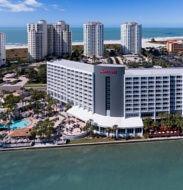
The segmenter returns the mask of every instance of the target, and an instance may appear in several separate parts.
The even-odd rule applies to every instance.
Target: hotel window
[[[132,134],[134,130],[132,129],[127,129],[127,133],[130,134]]]
[[[125,134],[125,129],[118,129],[118,134]]]
[[[106,77],[106,110],[110,110],[110,77]]]
[[[140,128],[136,128],[135,131],[135,133],[141,133],[142,131],[142,129]]]

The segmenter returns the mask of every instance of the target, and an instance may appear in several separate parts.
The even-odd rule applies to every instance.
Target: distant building
[[[4,33],[0,33],[0,66],[4,65],[6,62],[6,52],[5,48],[6,40],[6,35]]]
[[[48,52],[47,35],[47,25],[46,21],[42,20],[41,20],[37,23],[33,24],[29,24],[27,25],[28,39],[28,44],[29,60],[31,61],[36,60],[40,60],[44,59]]]
[[[128,22],[121,25],[121,38],[123,53],[126,54],[139,54],[141,53],[142,43],[142,26],[135,22]]]
[[[65,54],[70,54],[71,52],[71,34],[69,25],[62,21],[60,21],[56,24],[47,24],[46,21],[39,21],[38,23],[34,24],[29,24],[27,25],[28,39],[28,44],[29,60],[31,61],[44,59],[47,56],[55,56],[60,57],[64,55]]]
[[[48,37],[47,35],[48,45],[48,50],[47,54],[49,55],[53,55],[54,51],[54,26],[52,24],[48,24],[47,27],[47,33]]]
[[[59,21],[58,23],[54,25],[54,47],[53,51],[54,49],[54,54],[57,56],[62,56],[64,54],[70,54],[71,52],[71,35],[70,26],[63,21]]]
[[[166,47],[168,52],[171,53],[178,53],[183,52],[183,41],[182,40],[178,41],[177,40],[173,41],[167,41]]]
[[[94,57],[92,56],[99,57],[103,57],[104,51],[104,27],[102,23],[98,22],[88,22],[88,23],[83,25],[84,33],[84,55],[87,57]]]

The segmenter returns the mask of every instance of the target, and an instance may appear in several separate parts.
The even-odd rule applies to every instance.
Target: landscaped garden
[[[160,114],[158,119],[154,120],[150,118],[148,118],[144,119],[144,135],[147,137],[153,138],[158,137],[167,137],[178,136],[182,136],[183,132],[183,120],[182,116],[178,114],[173,114],[163,113],[161,114]]]

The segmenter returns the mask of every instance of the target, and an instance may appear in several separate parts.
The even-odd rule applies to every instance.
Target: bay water
[[[127,190],[178,190],[183,188],[183,140],[178,141],[126,144],[115,145],[95,146],[80,147],[53,149],[33,150],[6,152],[0,152],[0,190],[56,190],[60,189],[77,190],[112,190],[116,189]]]
[[[7,36],[7,44],[26,44],[27,42],[27,35],[26,28],[24,27],[0,27],[0,32],[2,32],[6,34]],[[183,28],[143,28],[143,38],[147,38],[164,37],[176,37],[183,36]],[[104,36],[105,40],[119,40],[120,38],[120,28],[118,27],[106,27],[104,32]],[[83,41],[83,31],[82,27],[73,27],[75,28],[71,28],[72,32],[72,38],[73,42],[79,42]]]

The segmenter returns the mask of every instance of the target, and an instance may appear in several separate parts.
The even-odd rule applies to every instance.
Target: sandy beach
[[[162,47],[166,45],[155,43],[150,43],[150,40],[152,39],[148,38],[149,39],[145,38],[147,39],[142,39],[142,47],[145,48],[149,47],[153,47],[157,48],[158,47]],[[161,37],[153,38],[157,41],[161,41],[174,40],[183,40],[183,36],[178,36],[180,37]],[[12,49],[27,48],[27,44],[9,44],[7,45],[6,46],[7,51],[8,49]],[[104,43],[104,44],[108,45],[106,44],[121,44],[121,41],[119,40],[105,40]],[[83,42],[73,42],[72,45],[75,46],[79,45],[83,45]]]

